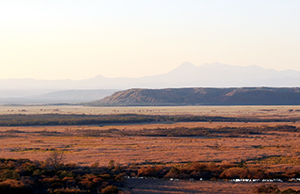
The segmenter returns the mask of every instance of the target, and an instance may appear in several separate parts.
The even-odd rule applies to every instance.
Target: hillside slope
[[[300,105],[300,88],[281,88],[254,87],[250,88],[182,88],[160,89],[132,89],[116,92],[112,95],[99,100],[88,103],[86,105],[98,106],[113,105]]]
[[[24,104],[22,105],[29,104],[44,104],[59,103],[57,104],[65,103],[69,104],[70,103],[75,103],[88,102],[99,99],[103,98],[112,94],[118,90],[99,89],[97,90],[66,90],[58,91],[46,92],[43,94],[34,95],[30,95],[18,97],[4,97],[4,98],[0,96],[0,104]],[[26,95],[26,92],[26,91],[15,91],[16,96],[19,95]],[[31,91],[28,90],[27,94],[30,94]],[[31,92],[39,92],[38,90],[37,91],[33,91]],[[13,91],[9,93],[13,94]],[[1,89],[0,92],[1,94]]]

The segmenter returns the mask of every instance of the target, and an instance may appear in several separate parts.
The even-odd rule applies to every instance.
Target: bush
[[[206,165],[195,162],[194,162],[190,165],[189,169],[190,171],[194,171],[199,172],[204,171],[206,169]]]
[[[281,191],[279,190],[277,185],[275,184],[268,186],[263,185],[258,187],[254,187],[252,191],[254,192],[252,193],[272,194],[270,193],[279,194],[300,194],[300,190],[297,191],[290,188],[286,190]]]
[[[26,186],[25,184],[20,181],[16,180],[8,179],[7,180],[0,183],[0,194],[31,194],[32,192],[32,188],[30,186]]]
[[[254,187],[253,192],[256,193],[261,193],[266,194],[277,193],[281,191],[279,190],[277,185],[275,184],[267,186],[263,185],[259,187]]]
[[[138,176],[156,177],[162,177],[162,175],[165,171],[164,167],[160,166],[152,166],[154,167],[148,166],[150,167],[143,167],[138,170]]]
[[[247,177],[251,179],[263,179],[266,175],[266,173],[262,170],[258,168],[249,168],[248,171],[248,175]]]
[[[249,172],[248,170],[243,168],[233,167],[234,168],[230,168],[223,171],[223,173],[221,173],[220,178],[231,179],[243,178],[247,178],[247,176]]]
[[[93,168],[97,168],[99,166],[99,162],[96,162],[94,163],[89,167]]]
[[[116,186],[109,185],[109,186],[104,187],[106,188],[101,189],[101,193],[108,194],[117,194],[118,192],[118,190]]]
[[[180,178],[180,170],[178,168],[174,167],[172,167],[168,173],[163,177],[168,178]]]
[[[53,190],[48,190],[50,194],[83,194],[90,193],[90,192],[85,190],[81,190],[77,188],[71,188],[73,189],[67,188],[62,188],[60,189],[56,189],[52,191]]]
[[[12,179],[16,179],[20,178],[20,175],[14,170],[12,170],[6,169],[2,171],[1,175],[1,179],[3,180]]]
[[[53,166],[57,166],[63,162],[64,158],[64,154],[63,152],[55,151],[51,153],[47,159],[48,160],[46,160],[49,165]]]

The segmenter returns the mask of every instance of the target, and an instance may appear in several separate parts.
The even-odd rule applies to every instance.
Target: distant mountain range
[[[84,104],[86,105],[97,106],[111,106],[134,105],[138,106],[149,105],[153,106],[154,105],[300,105],[300,88],[279,88],[257,87],[245,87],[243,88],[181,88],[159,89],[132,89],[116,92],[110,96],[106,97],[103,99]]]
[[[112,94],[118,90],[101,89],[103,90],[65,90],[54,92],[46,92],[45,94],[41,94],[23,97],[5,98],[0,98],[0,104],[55,104],[68,103],[66,104],[75,103],[87,102],[91,101],[101,99]]]
[[[257,87],[261,86],[274,87],[300,87],[300,71],[287,70],[285,71],[278,71],[271,69],[266,69],[256,66],[246,66],[248,67],[233,66],[217,63],[207,64],[199,66],[196,66],[188,62],[186,62],[168,73],[159,75],[136,78],[127,78],[123,77],[117,78],[107,78],[100,75],[93,78],[82,80],[46,80],[24,79],[0,79],[0,90],[40,90],[40,89],[53,91],[64,90],[80,90],[103,89],[118,89],[141,88],[165,88],[170,87],[174,88],[185,87]]]
[[[196,66],[188,62],[185,62],[173,70],[165,74],[135,78],[128,78],[124,77],[116,78],[107,78],[100,75],[93,78],[82,80],[46,80],[24,79],[0,79],[0,104],[42,103],[71,103],[86,102],[100,99],[113,93],[118,90],[123,90],[133,88],[150,88],[155,89],[164,88],[203,87],[254,87],[300,87],[300,71],[288,70],[282,71],[278,71],[271,69],[266,69],[256,66],[249,66],[245,67],[228,65],[219,63],[205,64],[200,66]]]

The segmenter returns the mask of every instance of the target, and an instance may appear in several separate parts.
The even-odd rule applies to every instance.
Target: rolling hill
[[[97,106],[102,106],[137,105],[210,105],[300,105],[300,88],[281,88],[259,87],[244,87],[242,88],[179,88],[157,89],[132,89],[116,92],[113,94],[100,100],[99,100],[84,104],[86,105]]]

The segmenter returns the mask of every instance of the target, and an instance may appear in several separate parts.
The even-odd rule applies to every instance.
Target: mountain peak
[[[193,68],[198,67],[189,62],[185,62],[183,63],[176,68]]]
[[[224,64],[217,62],[213,62],[215,63],[206,63],[200,66],[201,67],[213,69],[221,69],[219,68],[223,69],[235,67],[235,66],[230,65],[226,64]]]
[[[105,77],[99,74],[94,77],[89,79],[95,80],[98,80],[105,79]]]
[[[189,62],[185,62],[183,63],[176,68],[171,71],[170,70],[170,74],[172,71],[173,73],[176,72],[180,73],[194,71],[197,69],[198,69],[198,67]]]
[[[290,70],[282,71],[277,71],[273,69],[267,69],[257,66],[239,66],[227,65],[223,63],[216,63],[204,64],[200,66],[196,66],[189,62],[184,62],[176,68],[167,73],[159,75],[136,78],[108,78],[98,75],[93,78],[82,80],[45,80],[23,79],[0,79],[0,90],[40,89],[53,90],[87,89],[125,89],[138,87],[143,88],[183,87],[226,87],[249,86],[272,86],[281,87],[285,86],[292,87],[299,87],[300,79],[300,71],[294,71]]]
[[[183,63],[176,68],[171,71],[168,73],[166,73],[170,75],[169,76],[173,77],[172,79],[182,75],[185,76],[189,74],[191,73],[189,72],[197,72],[199,68],[196,66],[189,62],[185,62]]]

